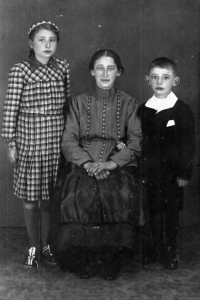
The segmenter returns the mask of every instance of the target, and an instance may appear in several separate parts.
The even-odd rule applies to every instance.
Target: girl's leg
[[[29,238],[30,246],[30,247],[27,254],[25,258],[24,265],[27,267],[38,267],[37,256],[36,249],[38,245],[38,224],[39,218],[38,201],[34,201],[32,202],[24,200],[23,207],[24,205],[24,210],[25,220]]]
[[[55,265],[56,263],[55,259],[52,253],[51,252],[49,245],[49,240],[50,226],[51,208],[51,204],[50,200],[42,200],[40,204],[40,232],[42,251],[42,255],[45,262],[52,265]]]
[[[50,200],[42,200],[40,204],[40,227],[41,233],[40,231],[41,237],[41,242],[42,248],[46,247],[48,245],[49,241],[48,241],[50,230],[50,210],[51,206]]]
[[[38,201],[34,201],[32,202],[25,200],[24,199],[23,205],[24,209],[24,213],[26,225],[28,233],[30,245],[30,247],[34,247],[37,248],[38,244],[38,228],[39,216]]]

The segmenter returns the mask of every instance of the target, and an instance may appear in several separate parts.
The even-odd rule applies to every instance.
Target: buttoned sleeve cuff
[[[86,160],[88,161],[84,161],[80,166],[81,167],[83,167],[85,163],[92,162],[92,160]]]
[[[137,162],[136,153],[133,153],[135,152],[131,150],[127,148],[121,150],[109,158],[112,160],[120,167],[122,167],[128,164],[130,164],[136,166],[137,166]],[[138,152],[138,156],[140,156],[140,152]]]

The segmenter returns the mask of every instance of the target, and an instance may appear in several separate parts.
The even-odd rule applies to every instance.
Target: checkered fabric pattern
[[[20,198],[30,201],[41,200],[49,200],[52,186],[55,185],[60,156],[60,147],[64,126],[63,107],[70,97],[70,72],[69,65],[66,60],[55,59],[59,68],[54,68],[51,64],[41,65],[33,72],[31,72],[29,60],[15,65],[11,68],[8,79],[8,86],[4,109],[2,136],[10,148],[17,148],[18,154],[18,164],[14,169],[14,194]]]

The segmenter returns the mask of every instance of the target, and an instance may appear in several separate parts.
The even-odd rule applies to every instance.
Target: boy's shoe
[[[41,253],[42,261],[45,262],[46,264],[53,265],[57,265],[57,263],[54,256],[51,251],[50,248],[50,246],[48,245],[42,249],[42,255]]]
[[[163,258],[162,254],[158,252],[153,252],[155,253],[149,253],[142,256],[142,264],[144,265],[148,264],[157,263],[157,262],[162,263],[163,259]]]
[[[179,257],[176,252],[175,250],[174,250],[170,247],[168,247],[166,253],[164,264],[163,264],[165,269],[174,270],[178,269],[179,265]]]
[[[163,249],[158,249],[161,251],[157,251],[154,247],[150,247],[150,245],[148,250],[147,248],[143,251],[142,256],[142,263],[143,265],[155,263],[161,263],[162,265],[163,261],[163,255],[164,257],[163,253],[164,253]]]
[[[37,268],[38,266],[38,264],[36,254],[36,249],[35,247],[31,247],[28,251],[28,255],[25,258],[24,265],[27,267]]]
[[[179,265],[178,263],[178,259],[176,256],[175,258],[171,258],[167,260],[164,264],[164,267],[165,269],[174,270],[178,269]]]

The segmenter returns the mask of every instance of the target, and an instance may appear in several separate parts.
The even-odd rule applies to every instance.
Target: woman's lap
[[[141,213],[146,213],[144,193],[140,185],[136,168],[128,167],[113,173],[108,180],[97,181],[97,180],[88,176],[84,170],[72,165],[67,172],[64,171],[60,179],[52,201],[52,242],[57,250],[59,251],[69,246],[77,246],[77,245],[93,247],[109,246],[117,246],[132,247],[134,240],[134,228],[138,226],[141,217]]]
[[[129,222],[138,223],[138,219],[140,216],[140,212],[141,204],[144,200],[144,196],[141,189],[137,175],[135,172],[134,168],[129,167],[112,172],[108,178],[104,180],[97,180],[93,177],[88,176],[85,170],[74,166],[71,171],[67,174],[61,189],[62,189],[61,212],[61,223],[75,223],[79,222],[85,224],[92,223],[96,224],[109,223]]]

